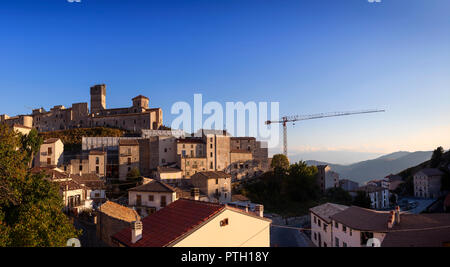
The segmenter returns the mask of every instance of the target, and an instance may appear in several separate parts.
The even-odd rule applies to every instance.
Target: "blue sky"
[[[177,101],[193,102],[193,93],[203,93],[203,101],[279,101],[281,115],[290,115],[375,108],[384,108],[388,113],[326,119],[300,123],[289,127],[289,153],[340,163],[355,161],[349,152],[361,159],[400,150],[430,150],[440,145],[450,149],[450,15],[450,0],[384,0],[380,3],[370,3],[366,0],[139,0],[84,0],[80,3],[70,3],[65,0],[15,0],[2,2],[0,9],[0,113],[12,115],[30,112],[30,108],[43,107],[47,109],[58,103],[70,107],[72,103],[89,101],[89,87],[98,83],[107,83],[107,107],[130,106],[132,97],[142,93],[150,98],[150,105],[163,108],[165,124],[169,124],[175,116],[170,114],[171,105]]]

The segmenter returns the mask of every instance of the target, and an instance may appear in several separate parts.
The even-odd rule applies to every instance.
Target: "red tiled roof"
[[[142,239],[133,245],[131,242],[131,228],[127,228],[115,234],[112,238],[127,246],[134,247],[162,247],[167,246],[174,241],[193,230],[193,229],[209,219],[223,210],[225,206],[220,204],[183,199],[180,199],[153,214],[146,217],[142,220],[143,226],[143,230]]]
[[[231,174],[228,174],[222,171],[207,171],[205,172],[198,172],[191,177],[191,179],[194,178],[194,179],[197,178],[214,179],[219,178],[231,178]]]
[[[57,138],[51,138],[49,139],[44,140],[43,144],[51,144],[56,142],[61,139]]]

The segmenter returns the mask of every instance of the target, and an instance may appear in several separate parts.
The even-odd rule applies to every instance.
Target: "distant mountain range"
[[[427,151],[409,152],[401,151],[379,157],[375,159],[363,161],[349,165],[330,164],[330,163],[311,160],[306,161],[308,165],[329,165],[332,170],[340,174],[340,179],[349,179],[361,184],[361,185],[370,180],[383,178],[390,174],[396,174],[404,170],[422,163],[430,159],[432,155],[433,151]]]

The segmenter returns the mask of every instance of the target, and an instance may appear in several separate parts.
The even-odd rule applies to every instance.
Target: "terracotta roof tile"
[[[310,211],[316,215],[320,217],[320,218],[328,223],[331,223],[331,216],[332,216],[347,209],[349,207],[348,206],[331,203],[327,203],[322,205],[311,208]]]
[[[147,192],[164,192],[171,193],[176,192],[175,188],[169,185],[157,180],[153,180],[145,184],[129,189],[128,191]]]
[[[208,179],[225,178],[231,178],[231,174],[228,174],[222,171],[210,171],[206,172],[198,172],[191,177],[191,179],[194,178],[204,178]]]
[[[120,139],[119,141],[119,145],[124,146],[138,146],[139,144],[138,140],[134,139]]]
[[[131,242],[131,228],[124,229],[113,236],[114,239],[127,246],[134,247],[163,247],[168,245],[182,236],[188,233],[197,226],[206,221],[224,209],[225,205],[184,199],[179,199],[153,214],[146,217],[142,220],[143,230],[142,239],[133,245]]]
[[[105,203],[100,206],[99,211],[111,217],[124,221],[128,222],[139,221],[140,217],[136,211],[132,209],[118,204],[110,201],[106,201]]]

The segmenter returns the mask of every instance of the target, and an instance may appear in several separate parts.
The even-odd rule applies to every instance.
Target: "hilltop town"
[[[370,245],[379,246],[445,246],[450,239],[450,214],[444,212],[450,210],[447,182],[450,166],[446,154],[440,151],[435,152],[431,161],[399,174],[372,181],[362,185],[348,179],[344,179],[328,165],[310,166],[303,162],[291,164],[283,154],[269,158],[267,146],[253,137],[233,137],[226,131],[204,129],[196,133],[186,133],[180,130],[171,130],[163,126],[162,112],[161,108],[149,108],[149,99],[141,95],[134,98],[131,107],[106,110],[106,85],[96,85],[91,88],[90,111],[87,103],[73,104],[71,108],[56,106],[48,112],[41,108],[28,115],[9,116],[1,114],[0,123],[3,128],[3,139],[15,138],[24,144],[14,151],[28,153],[29,161],[26,167],[31,175],[41,175],[45,181],[55,185],[62,202],[64,214],[75,221],[74,226],[82,232],[79,237],[83,246],[261,246],[335,246],[354,247]],[[65,141],[76,130],[78,135],[79,148],[75,149]],[[422,239],[410,241],[419,230]],[[294,237],[303,242],[299,243],[285,243]],[[281,231],[286,226],[303,231]],[[34,150],[29,148],[30,144],[36,144]],[[396,234],[399,229],[406,233]],[[85,236],[95,236],[94,240]]]

